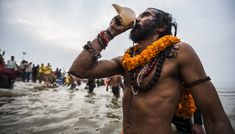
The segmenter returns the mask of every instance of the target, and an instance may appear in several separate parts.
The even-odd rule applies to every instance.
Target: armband
[[[208,75],[207,77],[200,79],[199,79],[188,84],[184,84],[184,87],[189,88],[193,87],[202,83],[206,81],[212,80],[211,79]]]
[[[91,42],[89,41],[88,40],[87,44],[86,44],[82,47],[86,50],[88,50],[88,52],[93,54],[95,59],[101,58],[101,56],[100,52],[99,52],[96,50],[91,46]]]

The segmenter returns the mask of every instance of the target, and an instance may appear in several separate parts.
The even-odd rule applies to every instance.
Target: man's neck
[[[138,48],[141,52],[142,51],[147,47],[153,43],[155,41],[159,39],[159,34],[155,34],[155,35],[149,37],[144,40],[137,42],[138,46]]]

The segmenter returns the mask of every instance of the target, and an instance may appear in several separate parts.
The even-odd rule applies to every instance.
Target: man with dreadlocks
[[[173,22],[172,17],[169,13],[153,8],[148,8],[136,18],[136,24],[130,33],[130,39],[136,44],[127,50],[123,56],[117,57],[110,60],[97,60],[101,57],[100,52],[107,47],[109,41],[118,35],[131,28],[130,27],[120,25],[121,20],[119,16],[114,17],[111,21],[108,29],[100,32],[97,37],[91,43],[90,41],[83,47],[84,49],[73,63],[70,69],[70,73],[75,76],[81,78],[96,78],[109,77],[113,75],[123,75],[125,87],[123,98],[123,128],[124,134],[167,134],[171,133],[171,122],[174,115],[182,116],[186,118],[194,113],[196,109],[192,96],[196,103],[202,114],[205,125],[205,129],[207,133],[212,134],[221,133],[232,134],[233,132],[231,125],[228,118],[225,113],[215,89],[209,78],[206,74],[200,61],[197,55],[193,49],[189,44],[182,42],[175,36],[171,34],[172,27],[175,27],[175,35],[177,30],[175,21]],[[182,88],[182,82],[185,88]]]

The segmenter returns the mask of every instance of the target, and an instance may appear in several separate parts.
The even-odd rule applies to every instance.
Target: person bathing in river
[[[111,86],[113,95],[117,98],[121,97],[120,96],[120,86],[123,90],[124,88],[122,81],[121,75],[115,75],[111,77],[106,79],[107,83],[106,86],[106,91],[108,91],[108,86]]]
[[[73,75],[80,78],[100,78],[109,77],[115,75],[122,75],[124,78],[125,89],[123,99],[123,128],[124,134],[167,134],[171,133],[171,122],[176,110],[180,95],[183,91],[181,87],[182,82],[186,84],[183,85],[188,88],[188,95],[192,95],[203,117],[206,133],[211,134],[234,134],[230,121],[226,115],[214,86],[207,75],[199,58],[193,48],[188,44],[176,37],[177,25],[173,20],[171,14],[155,8],[147,8],[144,12],[139,15],[136,20],[136,25],[130,30],[130,39],[136,44],[125,51],[124,56],[120,56],[107,60],[98,60],[101,51],[108,47],[109,41],[132,27],[120,25],[121,20],[120,16],[115,16],[111,21],[109,27],[105,30],[101,31],[95,39],[84,46],[84,49],[74,61],[69,71]],[[175,28],[175,36],[172,35],[172,27]],[[190,111],[187,115],[192,115],[194,111]],[[186,113],[182,113],[184,116]]]

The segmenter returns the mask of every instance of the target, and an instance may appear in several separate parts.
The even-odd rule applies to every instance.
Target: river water
[[[82,85],[76,90],[71,90],[67,87],[60,87],[52,89],[37,91],[34,87],[39,85],[32,84],[16,83],[15,89],[13,91],[19,96],[8,98],[0,98],[0,133],[7,133],[5,134],[14,133],[23,133],[21,134],[30,133],[42,133],[46,134],[53,133],[69,133],[67,134],[76,133],[82,134],[111,133],[120,133],[121,125],[122,112],[121,107],[121,99],[115,99],[110,92],[106,92],[104,86],[99,87],[95,88],[94,94],[88,94],[84,87],[86,85]]]
[[[40,87],[40,85],[32,83],[28,83],[16,82],[13,92],[18,96],[14,97],[0,97],[0,134],[26,134],[30,133],[39,134],[49,134],[53,133],[58,134],[119,134],[121,130],[122,117],[121,98],[117,99],[112,95],[111,91],[106,92],[104,86],[96,87],[93,94],[88,94],[84,83],[75,90],[71,90],[67,87],[50,88],[45,90],[39,90],[34,87]],[[234,128],[235,128],[235,92],[219,92],[221,100]]]

